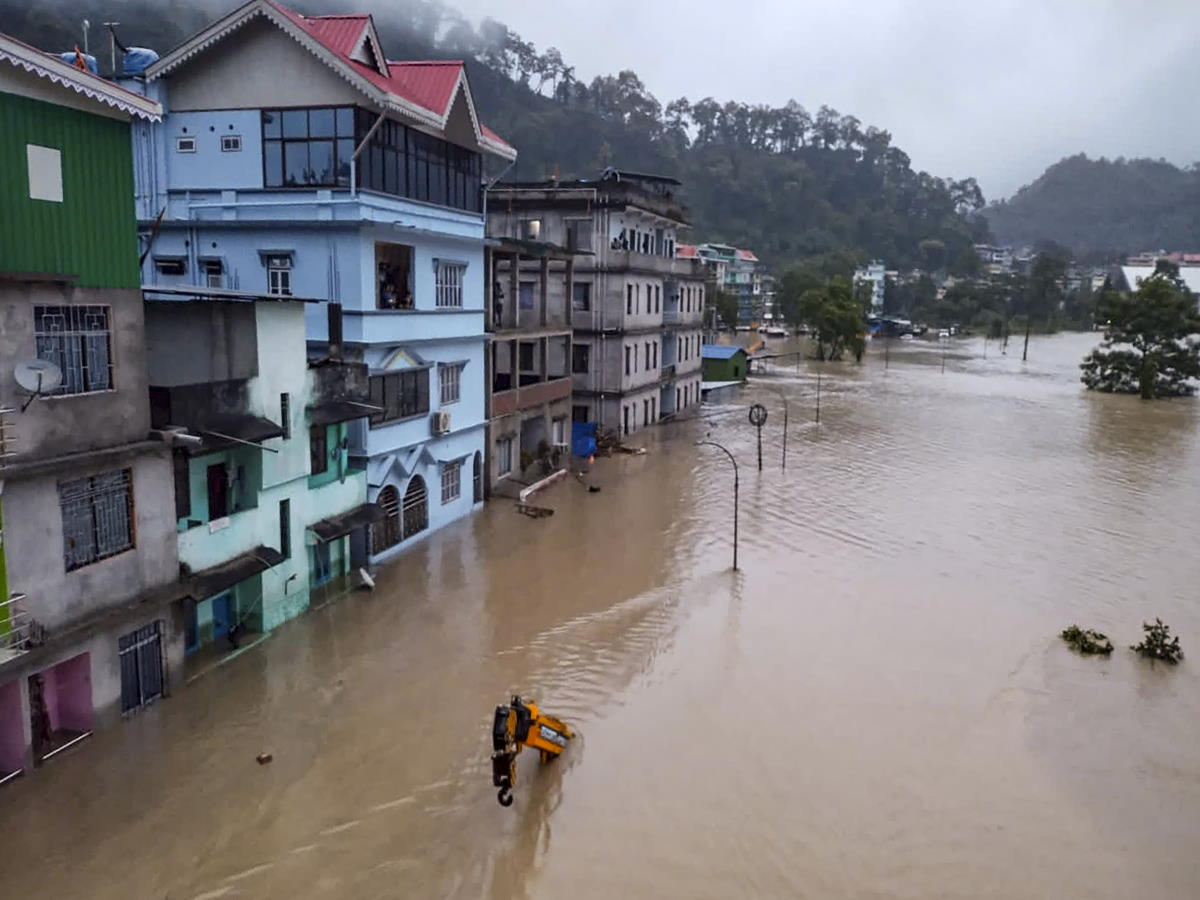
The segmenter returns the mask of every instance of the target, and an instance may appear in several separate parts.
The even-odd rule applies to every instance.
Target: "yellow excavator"
[[[514,696],[510,704],[496,707],[492,730],[493,744],[492,765],[494,786],[498,788],[498,802],[506,808],[513,803],[512,790],[516,782],[516,757],[526,745],[539,751],[541,763],[546,763],[562,754],[574,732],[562,721],[544,714],[534,701],[524,701],[518,696]]]

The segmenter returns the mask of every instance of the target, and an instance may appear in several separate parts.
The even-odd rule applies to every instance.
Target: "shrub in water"
[[[1076,625],[1072,625],[1061,632],[1061,638],[1079,652],[1085,654],[1110,654],[1113,650],[1113,646],[1104,634],[1090,629],[1081,629]]]
[[[1183,659],[1183,655],[1178,637],[1171,638],[1169,627],[1157,618],[1153,624],[1147,622],[1143,624],[1145,634],[1142,642],[1130,648],[1143,656],[1155,660],[1161,660],[1174,665]]]

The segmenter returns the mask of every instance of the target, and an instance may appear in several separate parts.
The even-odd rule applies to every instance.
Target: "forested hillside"
[[[1147,159],[1090,159],[1081,153],[1054,164],[1034,182],[1018,191],[1010,200],[990,206],[985,213],[997,240],[1004,244],[1031,245],[1048,239],[1071,248],[1081,256],[1103,257],[1144,250],[1196,250],[1200,245],[1200,171],[1195,166],[1184,170],[1166,162]]]
[[[821,105],[813,113],[795,101],[779,108],[709,98],[658,101],[633,71],[597,77],[585,83],[554,47],[540,51],[498,21],[486,19],[477,27],[435,0],[298,0],[292,5],[307,14],[370,10],[392,58],[466,58],[474,94],[484,118],[520,150],[520,161],[509,177],[533,179],[552,175],[591,177],[608,165],[673,175],[684,181],[684,199],[692,209],[696,239],[728,242],[754,248],[761,258],[777,266],[838,251],[849,251],[856,259],[881,258],[891,267],[908,268],[921,264],[932,246],[950,271],[971,268],[971,243],[987,236],[987,223],[974,214],[984,203],[975,180],[949,181],[912,169],[908,156],[891,142],[891,134]],[[236,2],[199,7],[183,0],[52,0],[39,4],[0,0],[2,28],[41,48],[68,49],[79,41],[79,20],[119,20],[123,42],[165,51]],[[93,23],[91,50],[108,46],[104,33]],[[821,85],[805,85],[806,94],[819,98]]]

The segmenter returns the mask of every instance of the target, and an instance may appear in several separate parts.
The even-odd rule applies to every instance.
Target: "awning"
[[[240,415],[210,419],[199,425],[188,429],[199,434],[203,439],[203,445],[190,449],[191,456],[200,455],[240,444],[260,444],[266,440],[283,436],[284,432],[281,426],[265,418],[251,415]]]
[[[285,557],[279,551],[269,547],[260,545],[256,549],[238,556],[222,564],[193,573],[187,580],[191,586],[189,592],[196,601],[212,596],[237,584],[282,562]]]
[[[377,503],[366,503],[337,516],[330,517],[311,524],[309,528],[323,541],[330,541],[346,535],[358,528],[367,526],[383,520],[387,514]]]
[[[334,424],[367,417],[380,408],[365,404],[342,400],[330,402],[318,405],[310,406],[308,410],[311,423],[318,426]]]

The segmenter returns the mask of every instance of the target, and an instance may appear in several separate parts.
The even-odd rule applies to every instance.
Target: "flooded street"
[[[375,593],[354,593],[307,615],[123,726],[105,732],[0,792],[6,896],[32,898],[519,897],[1108,898],[1200,895],[1200,409],[1194,401],[1148,403],[1082,392],[1076,367],[1092,336],[1034,338],[1028,364],[978,340],[954,343],[945,367],[934,344],[893,344],[887,369],[878,343],[862,366],[824,366],[820,427],[813,424],[817,363],[781,366],[702,420],[665,426],[646,440],[648,455],[597,461],[593,495],[571,479],[538,498],[557,515],[527,520],[503,500],[440,532],[381,573]],[[534,753],[522,753],[514,807],[496,805],[489,759],[491,709],[519,690],[581,732],[562,760],[540,770]],[[1126,649],[1157,614],[1180,636],[1188,659],[1176,669],[1143,663]],[[730,446],[741,464],[741,573],[731,573],[732,471],[720,452],[691,445],[706,433]],[[1073,621],[1108,633],[1117,649],[1109,659],[1077,657],[1056,636]],[[757,399],[770,409],[760,474],[744,407]],[[781,399],[764,385],[781,389],[791,405],[787,469],[780,472]]]

